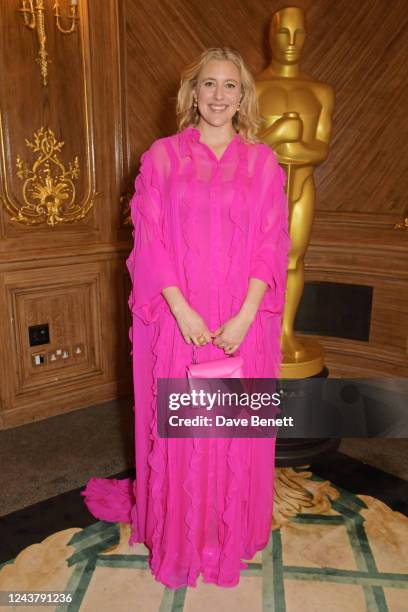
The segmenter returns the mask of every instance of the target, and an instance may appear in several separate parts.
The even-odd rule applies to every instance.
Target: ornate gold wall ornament
[[[25,140],[27,147],[38,155],[30,170],[19,154],[16,159],[17,176],[24,181],[22,191],[24,204],[19,207],[5,201],[6,208],[13,215],[11,219],[30,225],[44,223],[53,226],[60,222],[73,222],[82,219],[93,205],[94,199],[89,200],[84,207],[75,203],[76,192],[74,182],[79,178],[80,170],[78,157],[68,164],[68,170],[58,158],[58,154],[64,145],[64,141],[57,141],[54,132],[49,128],[41,127],[34,135],[33,142]]]
[[[394,225],[394,229],[399,229],[408,231],[408,217],[405,217],[402,221],[397,223]]]
[[[127,227],[132,225],[130,206],[130,202],[132,195],[128,193],[123,193],[120,198],[121,220],[121,225]]]
[[[43,85],[46,86],[48,77],[48,64],[50,62],[46,48],[46,43],[47,39],[45,27],[45,14],[44,0],[35,0],[35,7],[32,0],[22,0],[21,8],[17,9],[22,15],[24,26],[31,30],[36,30],[39,47],[38,56],[36,61],[39,62]],[[69,34],[75,31],[76,23],[79,19],[77,12],[78,10],[78,0],[71,0],[69,14],[70,26],[65,30],[61,24],[61,15],[59,7],[59,0],[55,0],[54,5],[54,15],[57,28],[62,34]]]

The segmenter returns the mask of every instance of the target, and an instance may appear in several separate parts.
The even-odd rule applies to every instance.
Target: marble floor
[[[330,503],[322,507],[299,512],[283,525],[272,530],[268,546],[246,562],[246,568],[241,570],[240,581],[234,588],[223,588],[205,582],[200,575],[195,586],[169,589],[153,578],[149,565],[149,551],[142,543],[129,547],[130,525],[122,523],[92,522],[87,527],[80,527],[79,492],[71,496],[71,508],[65,504],[66,494],[33,507],[5,518],[10,538],[18,534],[22,546],[24,536],[34,535],[35,544],[25,546],[17,555],[0,565],[0,591],[62,591],[72,597],[69,607],[55,606],[54,610],[116,612],[135,610],[146,612],[198,612],[210,609],[216,612],[243,612],[249,610],[267,612],[316,612],[322,610],[333,612],[402,612],[406,610],[406,596],[408,585],[408,518],[372,496],[358,495],[330,483]],[[310,478],[318,488],[325,480],[313,473]],[[38,531],[34,533],[36,524],[52,532],[46,537]],[[58,531],[56,520],[62,521]]]

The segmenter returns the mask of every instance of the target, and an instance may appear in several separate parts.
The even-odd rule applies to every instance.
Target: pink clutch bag
[[[193,363],[187,367],[187,374],[188,378],[243,378],[243,358],[240,356],[232,356],[220,359],[199,363],[195,363],[195,357],[194,346],[193,348]]]
[[[195,363],[195,348],[193,345],[193,362],[187,368],[187,375],[188,385],[191,392],[196,391],[200,394],[202,391],[213,393],[219,391],[220,386],[224,388],[224,391],[230,392],[228,383],[221,384],[219,379],[243,379],[244,375],[243,370],[243,358],[240,356],[233,356],[200,363]],[[216,387],[215,388],[210,379],[214,379]],[[194,429],[193,427],[192,437],[195,437]],[[207,381],[199,379],[208,379]],[[216,435],[216,432],[212,432]]]

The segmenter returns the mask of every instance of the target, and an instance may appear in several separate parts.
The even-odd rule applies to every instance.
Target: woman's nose
[[[217,100],[222,99],[224,94],[223,89],[221,85],[217,85],[215,89],[214,96]]]

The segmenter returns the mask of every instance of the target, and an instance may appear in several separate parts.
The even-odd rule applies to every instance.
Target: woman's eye
[[[204,81],[204,86],[207,87],[212,87],[216,84],[212,81],[206,81],[205,83]],[[226,83],[225,87],[231,89],[236,88],[236,84],[234,83]]]

